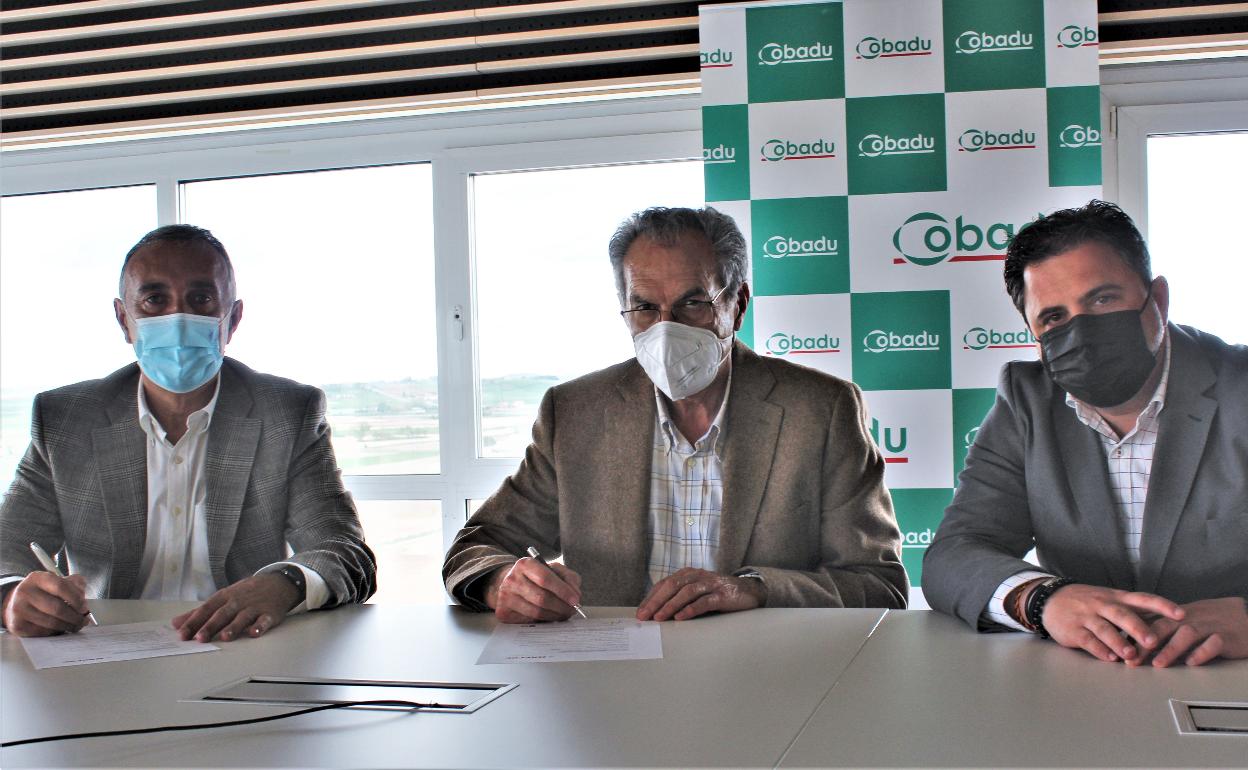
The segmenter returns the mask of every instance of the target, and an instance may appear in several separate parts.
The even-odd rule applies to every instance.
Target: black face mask
[[[1155,365],[1156,354],[1150,351],[1139,318],[1148,306],[1151,295],[1151,284],[1144,305],[1137,311],[1128,310],[1099,314],[1081,314],[1040,336],[1045,370],[1058,386],[1084,403],[1101,408],[1116,406],[1129,400],[1143,387]]]

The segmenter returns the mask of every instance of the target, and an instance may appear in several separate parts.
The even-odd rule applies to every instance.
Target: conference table
[[[1248,701],[1248,661],[1222,661],[1202,669],[1126,669],[1020,634],[976,634],[954,620],[926,611],[764,609],[661,625],[663,658],[646,660],[477,665],[477,659],[496,625],[493,617],[452,607],[365,605],[295,616],[260,639],[243,639],[200,654],[35,670],[15,636],[0,637],[0,733],[5,741],[46,735],[240,719],[288,712],[291,707],[195,702],[193,696],[247,676],[479,682],[517,685],[472,713],[335,710],[239,727],[43,743],[0,750],[0,766],[425,767],[687,767],[926,766],[1248,766],[1248,735],[1179,735],[1169,700]],[[98,600],[92,607],[103,624],[170,618],[193,604]],[[631,608],[587,608],[593,617],[630,617]]]

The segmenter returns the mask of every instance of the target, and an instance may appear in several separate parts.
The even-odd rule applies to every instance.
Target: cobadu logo
[[[799,142],[782,139],[770,139],[763,144],[761,148],[762,160],[766,162],[801,160],[826,159],[835,157],[835,141],[828,139],[817,139],[813,141]]]
[[[1067,25],[1058,32],[1057,39],[1057,47],[1070,49],[1088,46],[1097,46],[1099,41],[1097,30],[1086,26],[1072,25]]]
[[[958,139],[958,152],[978,152],[982,150],[1013,150],[1036,149],[1036,133],[1020,129],[1013,131],[1005,131],[997,132],[972,128],[963,132]]]
[[[705,164],[730,164],[735,163],[735,156],[736,148],[721,144],[710,148],[704,147],[702,151],[702,159]]]
[[[1036,343],[1036,339],[1028,329],[1024,328],[1019,330],[1002,332],[995,329],[976,326],[970,329],[963,335],[964,349],[978,351],[985,350],[1018,349],[1032,348]]]
[[[932,40],[918,36],[910,39],[900,40],[867,36],[858,42],[855,48],[857,59],[866,60],[873,60],[879,58],[889,58],[923,56],[932,55]]]
[[[801,240],[782,235],[776,235],[766,240],[763,245],[763,257],[770,259],[782,259],[790,257],[834,257],[839,255],[839,240],[825,236],[812,239]]]
[[[930,527],[923,530],[911,531],[902,532],[902,548],[925,548],[929,546],[934,538],[934,532]]]
[[[897,137],[873,133],[865,136],[858,143],[858,157],[876,157],[898,155],[921,154],[930,154],[935,153],[935,138],[921,134],[908,137]]]
[[[804,45],[794,45],[771,42],[761,46],[758,52],[758,61],[760,65],[771,66],[786,64],[797,64],[834,61],[835,49],[832,43],[815,42]]]
[[[765,348],[768,355],[781,356],[796,354],[841,353],[841,338],[826,333],[821,335],[804,337],[786,332],[775,332],[765,341]]]
[[[938,351],[940,344],[940,334],[926,330],[915,333],[899,333],[894,331],[876,329],[868,333],[863,340],[864,349],[868,352],[874,353]]]
[[[975,440],[981,427],[977,426],[967,432],[964,437],[965,449],[969,451]]]
[[[1101,147],[1101,132],[1095,127],[1072,124],[1064,128],[1059,135],[1059,144],[1061,148],[1074,149],[1089,147]]]
[[[733,52],[720,49],[712,51],[704,51],[700,52],[700,69],[707,69],[729,68],[733,67],[733,60],[734,56]]]
[[[893,264],[912,264],[926,268],[946,261],[959,262],[1001,261],[1005,259],[1004,251],[1015,231],[1014,225],[1000,222],[984,225],[969,223],[963,215],[957,215],[952,226],[944,216],[931,212],[920,212],[907,218],[893,233],[893,244],[900,256],[893,258]],[[989,247],[995,252],[983,254],[971,253]]]
[[[995,34],[973,30],[969,30],[960,34],[955,40],[955,53],[966,54],[1008,52],[1034,50],[1034,34],[1020,31]]]
[[[876,444],[888,454],[884,458],[886,463],[901,464],[908,463],[908,458],[900,453],[905,452],[908,443],[906,427],[895,428],[885,427],[882,433],[878,419],[873,418],[870,433]]]

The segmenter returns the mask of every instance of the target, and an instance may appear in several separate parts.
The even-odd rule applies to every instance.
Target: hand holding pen
[[[495,613],[500,621],[506,623],[525,623],[566,620],[575,613],[585,614],[579,609],[581,578],[576,572],[561,564],[546,564],[539,554],[518,560],[509,565],[499,568],[489,577],[484,596],[485,602]],[[530,549],[530,554],[535,553],[537,549]]]
[[[86,605],[84,578],[77,575],[66,577],[60,572],[55,563],[38,544],[31,542],[31,549],[45,571],[33,571],[7,593],[3,607],[4,626],[17,636],[45,636],[58,633],[79,631],[88,621],[98,624]]]

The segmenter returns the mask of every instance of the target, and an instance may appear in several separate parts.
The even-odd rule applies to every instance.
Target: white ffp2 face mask
[[[708,387],[714,379],[721,363],[728,353],[721,348],[721,340],[713,331],[669,321],[663,321],[634,336],[633,340],[637,359],[653,383],[671,400],[677,401],[698,393]]]

